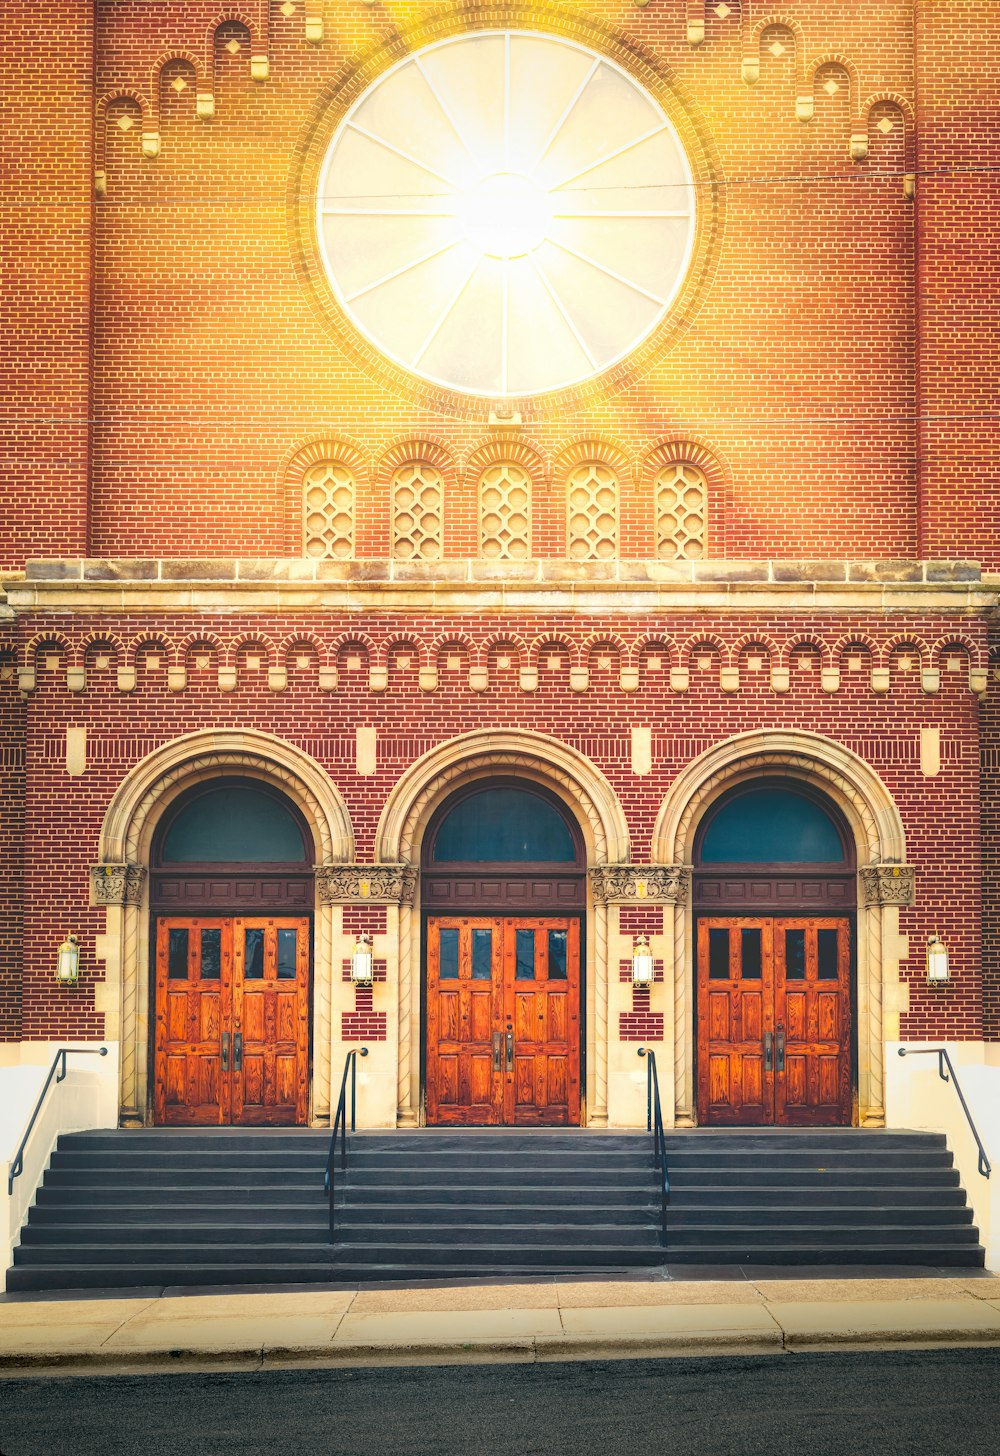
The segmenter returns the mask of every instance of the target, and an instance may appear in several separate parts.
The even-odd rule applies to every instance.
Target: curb
[[[787,1335],[778,1327],[773,1333],[729,1331],[603,1337],[586,1334],[384,1344],[332,1344],[295,1346],[191,1347],[134,1350],[102,1347],[76,1351],[40,1351],[0,1354],[0,1378],[54,1373],[67,1375],[80,1374],[149,1373],[182,1369],[277,1368],[306,1364],[332,1366],[509,1361],[527,1363],[585,1359],[594,1360],[806,1353],[837,1348],[934,1347],[939,1345],[1000,1346],[1000,1332],[943,1325],[936,1329],[891,1329],[857,1332],[834,1329]]]

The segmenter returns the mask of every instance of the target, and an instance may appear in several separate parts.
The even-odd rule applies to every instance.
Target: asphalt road
[[[976,1454],[1000,1451],[1000,1349],[931,1352],[874,1352],[729,1358],[317,1370],[13,1380],[0,1381],[0,1453],[4,1456],[292,1456],[295,1452],[342,1456],[480,1456],[667,1454],[676,1456],[888,1456],[892,1453]]]

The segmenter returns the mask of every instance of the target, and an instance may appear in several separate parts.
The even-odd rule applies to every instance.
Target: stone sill
[[[580,562],[552,559],[519,562],[471,560],[419,563],[380,559],[335,561],[300,558],[268,559],[80,559],[28,561],[25,573],[10,573],[7,585],[69,583],[175,586],[200,583],[264,586],[271,584],[387,585],[448,587],[489,585],[511,587],[526,585],[618,585],[631,589],[644,586],[757,585],[831,586],[836,585],[970,585],[983,581],[979,564],[968,561],[845,561],[831,560],[779,561],[712,560],[693,562],[644,561]]]

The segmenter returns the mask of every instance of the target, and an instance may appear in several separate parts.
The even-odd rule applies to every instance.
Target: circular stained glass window
[[[695,204],[691,174],[676,132],[658,102],[622,69],[591,49],[560,38],[529,32],[479,32],[434,44],[407,57],[372,85],[343,118],[327,151],[319,186],[319,237],[326,273],[343,310],[367,339],[394,362],[438,385],[472,395],[527,396],[582,383],[630,354],[661,321],[683,280],[693,244]]]

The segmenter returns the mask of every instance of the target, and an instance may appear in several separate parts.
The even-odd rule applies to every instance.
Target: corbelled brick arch
[[[676,778],[661,805],[652,836],[651,860],[690,868],[697,829],[714,802],[738,784],[770,778],[801,781],[821,791],[840,809],[854,838],[858,863],[857,961],[858,1119],[861,1125],[881,1126],[885,1119],[884,1043],[899,1036],[899,1014],[906,1009],[907,986],[900,980],[899,963],[905,951],[899,937],[898,908],[913,902],[914,872],[906,862],[905,834],[899,811],[889,791],[875,771],[856,754],[824,735],[796,730],[757,730],[733,736],[692,760]],[[673,907],[673,930],[666,935],[665,958],[673,963],[675,1120],[680,1127],[694,1123],[694,909],[690,901]]]
[[[106,1037],[121,1040],[121,1116],[123,1123],[143,1123],[147,1116],[150,950],[146,928],[149,911],[148,868],[157,827],[171,804],[195,784],[232,775],[258,779],[282,791],[301,811],[313,835],[316,866],[350,862],[354,852],[354,834],[346,805],[338,789],[320,764],[301,749],[275,735],[258,731],[221,729],[191,732],[169,741],[142,760],[124,779],[106,810],[99,841],[99,862],[92,872],[93,901],[107,906],[103,953],[107,977],[97,991],[97,1009],[105,1013]],[[315,909],[313,1007],[314,1062],[312,1115],[320,1120],[329,1114],[331,1024],[333,906],[317,902]]]
[[[437,809],[450,795],[470,782],[511,775],[544,786],[564,803],[583,833],[588,866],[626,863],[631,852],[624,810],[607,779],[588,758],[550,735],[518,730],[478,730],[453,738],[421,757],[401,776],[384,807],[376,838],[375,861],[419,866],[422,837]],[[404,1126],[417,1124],[420,1109],[421,919],[419,904],[400,906],[398,961],[399,985],[398,1123]],[[591,1127],[607,1123],[608,1085],[608,908],[588,895],[587,918],[588,945],[586,1055],[587,1062],[586,1121]]]

